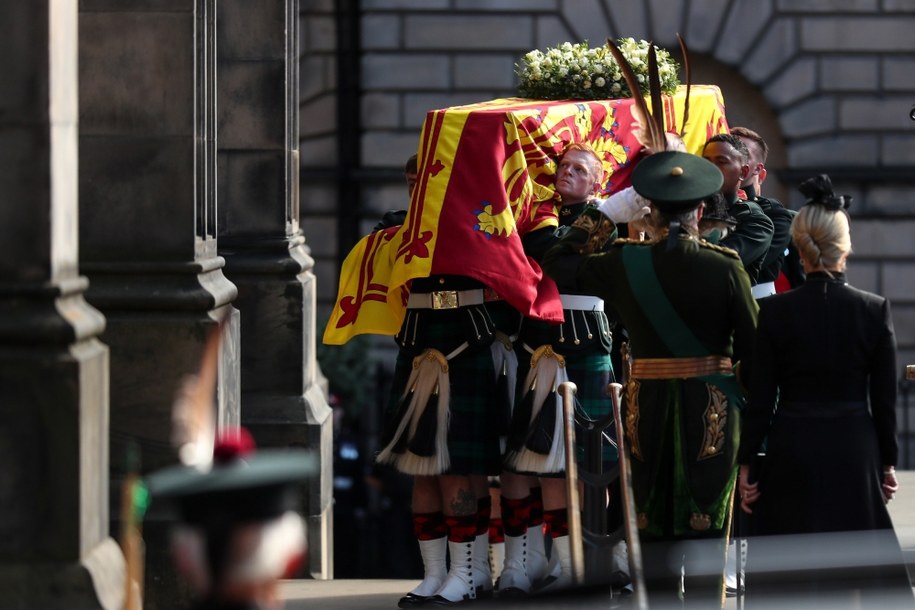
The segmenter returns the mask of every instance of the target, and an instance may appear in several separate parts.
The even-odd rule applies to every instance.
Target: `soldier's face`
[[[764,171],[764,165],[762,161],[762,152],[759,144],[748,138],[740,137],[749,150],[749,170],[748,174],[744,180],[744,184],[750,183]]]
[[[585,151],[571,150],[564,154],[559,164],[556,176],[556,190],[561,196],[563,201],[569,203],[577,203],[585,201],[591,197],[599,186],[596,177],[595,158]]]
[[[727,194],[735,193],[749,172],[749,165],[745,163],[736,149],[726,142],[714,141],[707,144],[703,152],[703,157],[717,166],[724,178],[721,192]]]

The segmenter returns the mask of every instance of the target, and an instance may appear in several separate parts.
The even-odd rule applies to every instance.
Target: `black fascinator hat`
[[[826,208],[834,211],[847,210],[851,203],[853,197],[845,195],[835,195],[833,189],[830,177],[825,174],[819,174],[808,179],[801,183],[798,187],[800,191],[808,200],[805,205],[820,205]]]

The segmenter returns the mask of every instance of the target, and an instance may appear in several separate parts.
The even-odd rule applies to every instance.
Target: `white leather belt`
[[[597,297],[588,295],[571,295],[561,294],[560,297],[563,309],[573,310],[596,311],[604,311],[604,300]]]
[[[756,300],[776,294],[775,284],[773,280],[769,282],[761,283],[751,287],[751,294]]]
[[[449,290],[437,291],[426,293],[411,293],[408,300],[407,309],[453,309],[464,306],[473,305],[478,305],[484,303],[484,293],[482,289],[461,290]]]

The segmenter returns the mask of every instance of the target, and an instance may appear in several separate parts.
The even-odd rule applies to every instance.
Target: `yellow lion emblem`
[[[496,214],[493,213],[493,207],[491,203],[483,201],[484,205],[482,209],[476,211],[477,219],[477,223],[473,229],[485,233],[487,238],[491,238],[494,234],[506,237],[510,236],[515,230],[515,222],[511,209],[506,206],[503,210]]]

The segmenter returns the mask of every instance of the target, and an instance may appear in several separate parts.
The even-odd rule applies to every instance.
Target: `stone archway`
[[[715,83],[721,88],[725,102],[727,119],[730,126],[741,125],[757,131],[766,141],[770,149],[766,165],[768,170],[768,175],[763,190],[766,195],[787,203],[791,186],[781,182],[777,174],[787,166],[787,157],[782,129],[777,116],[760,93],[759,89],[732,67],[723,64],[710,56],[690,52],[692,79],[694,83]]]
[[[809,149],[830,133],[834,113],[832,96],[813,96],[817,89],[817,54],[809,52],[797,35],[805,23],[825,40],[830,36],[825,21],[803,22],[794,10],[779,8],[774,0],[751,2],[736,0],[714,3],[695,0],[616,2],[608,0],[564,0],[559,2],[555,21],[541,19],[535,40],[539,48],[564,40],[602,40],[607,37],[628,36],[650,40],[678,55],[677,33],[681,33],[689,46],[695,83],[712,83],[722,87],[730,125],[745,125],[759,132],[771,147],[768,162],[769,171],[764,193],[784,201],[789,199],[789,188],[778,182],[790,165],[819,167],[824,159],[811,153]],[[842,156],[844,143],[827,147],[833,154]],[[785,135],[793,131],[789,142]]]

